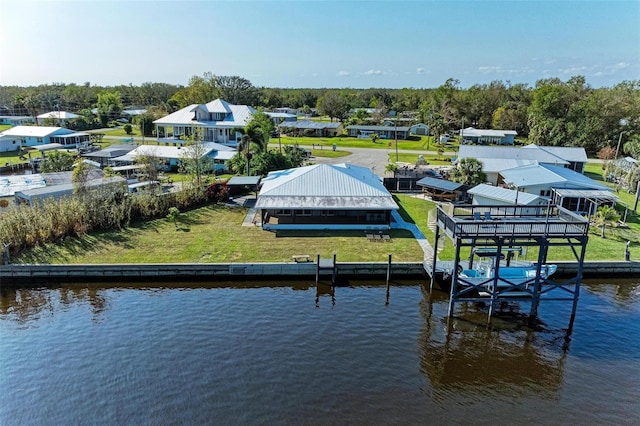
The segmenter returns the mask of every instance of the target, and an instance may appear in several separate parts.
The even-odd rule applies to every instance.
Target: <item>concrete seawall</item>
[[[258,279],[263,278],[282,278],[286,279],[315,278],[316,270],[316,262],[305,263],[243,263],[221,264],[101,264],[89,265],[67,264],[25,265],[0,265],[0,286],[40,286],[44,284],[77,281],[115,281],[184,280],[200,281],[242,278]],[[614,277],[629,278],[640,277],[640,262],[604,261],[600,262],[585,262],[583,266],[583,278],[605,278]],[[338,278],[386,278],[388,263],[340,263],[336,264]],[[423,263],[404,262],[392,263],[391,278],[427,278]],[[555,262],[559,266],[555,275],[561,278],[577,274],[577,262]],[[326,269],[321,275],[324,281],[328,275]]]

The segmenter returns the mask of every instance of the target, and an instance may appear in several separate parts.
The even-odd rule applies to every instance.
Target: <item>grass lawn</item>
[[[129,136],[122,127],[115,128],[110,130],[95,132],[97,131],[88,131],[88,133],[102,133],[106,136],[120,136],[125,137],[138,136],[142,136],[139,126],[132,126],[132,132]],[[155,139],[155,137],[148,137],[151,138]]]
[[[428,165],[443,165],[450,166],[451,164],[450,157],[433,155],[423,155],[424,159],[428,162]],[[398,161],[400,162],[414,164],[417,162],[419,154],[399,153],[398,156]],[[389,163],[396,162],[396,153],[388,153]]]
[[[0,124],[0,132],[1,132],[10,128],[14,126],[7,124]]]
[[[357,148],[387,149],[395,149],[395,140],[388,140],[378,139],[375,143],[369,139],[365,139],[349,137],[334,137],[330,138],[312,137],[292,137],[283,135],[280,139],[282,144],[296,144],[306,146],[318,145],[326,147],[331,147],[335,144],[337,147],[348,148],[352,147]],[[412,140],[398,140],[398,149],[407,150],[425,150],[427,146],[427,137],[423,136],[419,137],[415,136]],[[270,144],[277,143],[277,138],[271,138]]]
[[[160,219],[134,224],[126,230],[94,233],[80,238],[67,239],[59,245],[49,245],[37,248],[17,258],[13,259],[14,263],[168,263],[291,262],[293,255],[308,254],[314,257],[319,254],[324,258],[330,258],[336,252],[338,261],[372,261],[385,262],[391,252],[395,261],[419,261],[423,257],[420,248],[410,232],[403,231],[390,231],[391,242],[369,242],[362,231],[267,232],[258,227],[245,227],[241,226],[247,210],[243,208],[232,208],[221,206],[210,206],[183,213],[177,227],[167,219]]]
[[[601,229],[594,226],[590,227],[590,234],[586,254],[586,261],[609,260],[624,260],[625,243],[631,240],[630,251],[632,260],[640,260],[640,218],[634,211],[629,211],[627,215],[627,222],[628,228],[613,228],[607,227],[605,231],[605,238],[600,237]],[[402,208],[401,213],[406,220],[415,223],[425,235],[433,247],[435,235],[427,226],[429,211],[435,213],[436,205],[430,201],[405,195],[396,195],[396,199]],[[576,261],[570,247],[552,247],[549,252],[548,261]],[[443,238],[439,245],[439,258],[443,260],[454,260],[454,248],[452,242],[447,238]],[[528,252],[521,260],[536,260],[538,252],[536,247],[529,247]],[[462,258],[468,257],[469,251],[462,250]]]

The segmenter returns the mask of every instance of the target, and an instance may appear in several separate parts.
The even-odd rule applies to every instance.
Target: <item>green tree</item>
[[[463,158],[459,163],[451,172],[450,179],[451,181],[470,186],[474,186],[486,182],[486,175],[482,170],[482,163],[478,160],[474,158]]]
[[[123,129],[127,135],[131,135],[133,131],[131,124],[126,123],[123,127]]]
[[[203,142],[200,129],[194,129],[187,138],[187,143],[182,149],[180,161],[179,171],[189,177],[190,181],[198,187],[200,187],[206,182],[206,174],[210,172],[212,168],[212,160],[207,154],[207,150]]]
[[[177,230],[178,229],[178,225],[177,223],[180,217],[180,210],[176,207],[170,207],[168,211],[167,218],[173,222],[176,229]]]
[[[640,159],[640,135],[633,135],[630,141],[626,142],[623,146],[624,152],[629,155],[635,159]]]
[[[51,151],[45,155],[41,165],[41,172],[46,173],[68,171],[72,170],[75,160],[74,156],[68,153],[61,151]]]
[[[86,194],[88,187],[87,185],[89,180],[90,174],[90,168],[86,162],[80,157],[77,162],[73,165],[72,180],[74,187],[74,193],[82,195]]]
[[[333,91],[329,91],[318,99],[317,107],[320,113],[330,117],[331,121],[335,118],[342,122],[346,118],[350,109],[350,105],[347,99],[342,95]]]
[[[605,229],[607,225],[611,226],[617,223],[620,219],[620,214],[612,207],[607,205],[603,205],[597,209],[595,216],[595,221],[596,225],[601,227],[601,237],[605,239]]]
[[[104,91],[98,94],[98,99],[96,104],[98,116],[102,126],[106,126],[110,120],[114,120],[120,117],[123,108],[122,97],[119,91]]]

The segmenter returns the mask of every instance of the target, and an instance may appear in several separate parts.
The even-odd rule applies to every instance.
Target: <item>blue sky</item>
[[[612,86],[622,81],[640,79],[640,1],[437,1],[211,1],[22,1],[4,0],[0,5],[0,85],[36,85],[54,82],[107,85],[161,82],[186,85],[191,76],[210,72],[220,75],[237,75],[248,79],[256,86],[278,87],[427,88],[440,86],[448,78],[458,79],[462,87],[499,80],[532,85],[541,78],[557,77],[564,80],[574,75],[584,75],[591,86]]]

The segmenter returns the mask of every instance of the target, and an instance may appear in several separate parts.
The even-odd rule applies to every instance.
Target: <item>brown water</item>
[[[487,329],[483,311],[472,305],[461,305],[456,318],[447,320],[447,296],[435,292],[432,298],[416,282],[395,282],[387,296],[386,287],[374,282],[356,282],[334,289],[305,282],[281,283],[160,284],[113,287],[98,285],[77,285],[35,290],[3,288],[0,292],[0,425],[137,424],[424,424],[428,423],[521,424],[638,424],[640,417],[640,285],[636,279],[605,284],[589,283],[583,287],[573,331],[567,332],[571,304],[551,301],[540,305],[540,323],[532,328],[518,318],[518,305],[513,305]]]

